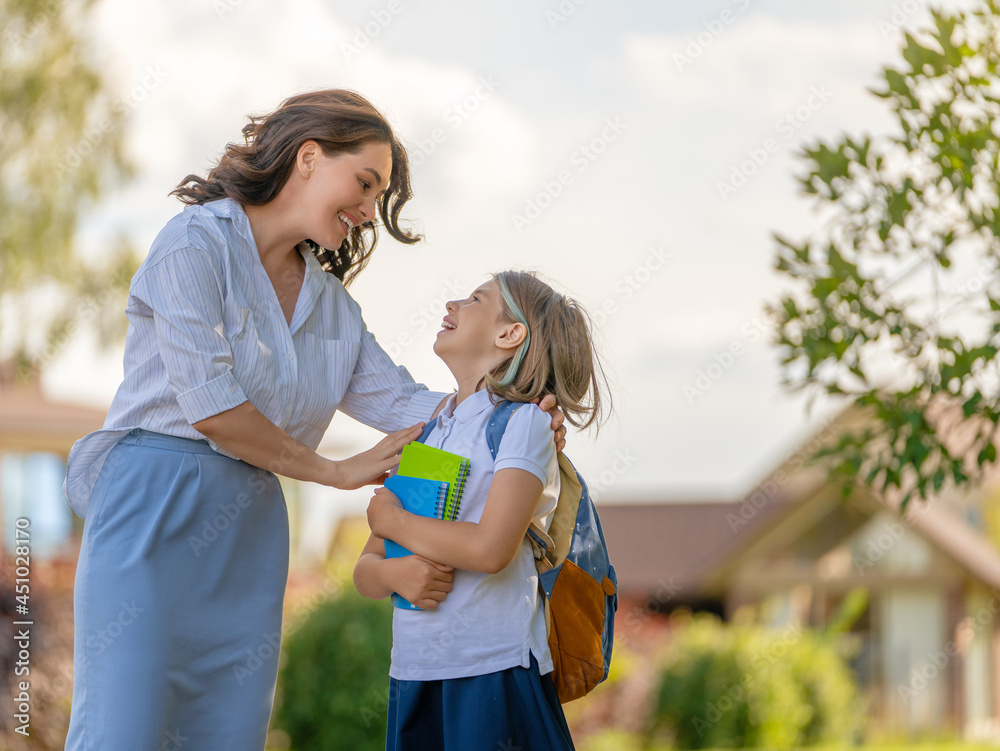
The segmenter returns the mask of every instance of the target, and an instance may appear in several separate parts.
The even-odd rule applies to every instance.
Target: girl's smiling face
[[[449,366],[457,377],[461,378],[455,367],[478,377],[484,375],[501,362],[510,357],[516,347],[524,337],[524,325],[504,320],[500,291],[496,281],[492,279],[479,287],[465,300],[451,301],[446,304],[447,313],[443,320],[434,345],[434,350]]]

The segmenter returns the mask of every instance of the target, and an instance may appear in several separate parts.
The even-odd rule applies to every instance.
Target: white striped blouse
[[[103,428],[77,441],[70,452],[64,488],[71,506],[81,517],[86,515],[89,497],[106,456],[115,443],[134,428],[205,441],[191,424],[250,401],[263,415],[294,438],[315,451],[336,410],[387,433],[427,419],[446,394],[433,392],[414,381],[405,368],[395,365],[366,328],[360,309],[338,279],[323,270],[311,252],[305,252],[306,274],[290,325],[286,322],[275,291],[261,263],[248,218],[239,203],[228,198],[186,208],[166,224],[131,283],[126,314],[130,324],[125,342],[124,379],[112,402]]]

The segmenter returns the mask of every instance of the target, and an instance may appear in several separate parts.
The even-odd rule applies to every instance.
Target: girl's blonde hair
[[[599,425],[610,406],[610,396],[600,394],[608,387],[602,365],[592,345],[590,324],[586,312],[576,301],[558,293],[532,273],[519,271],[504,271],[493,275],[501,293],[502,316],[504,320],[522,323],[527,329],[526,338],[510,358],[493,369],[486,377],[486,388],[497,397],[516,402],[529,402],[550,393],[554,395],[568,422],[579,428]]]

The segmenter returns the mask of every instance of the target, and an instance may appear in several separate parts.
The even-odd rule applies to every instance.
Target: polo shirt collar
[[[446,423],[452,420],[462,423],[466,423],[487,410],[491,411],[494,407],[489,390],[484,388],[467,397],[464,401],[456,405],[455,401],[457,394],[451,395],[440,415],[441,420]]]

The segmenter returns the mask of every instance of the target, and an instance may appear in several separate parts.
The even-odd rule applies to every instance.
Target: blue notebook
[[[398,475],[393,475],[386,479],[385,486],[399,498],[404,508],[411,513],[430,518],[442,518],[448,494],[449,483],[421,478]],[[386,558],[400,557],[413,554],[408,549],[389,539],[385,539],[384,543]],[[392,604],[396,607],[413,610],[423,610],[394,592],[391,596]]]

